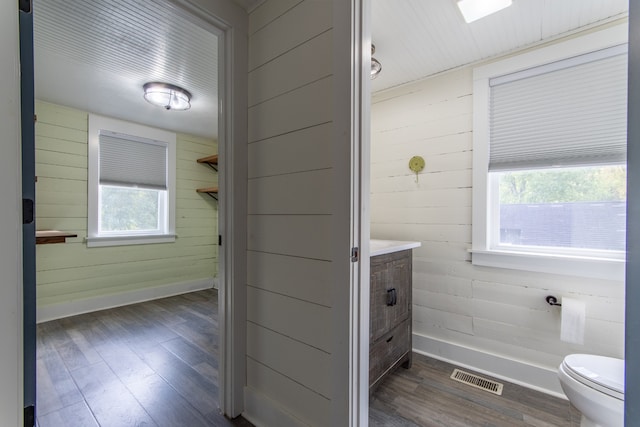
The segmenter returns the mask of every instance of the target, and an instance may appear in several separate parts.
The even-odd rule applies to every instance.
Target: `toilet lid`
[[[624,360],[609,357],[583,354],[572,354],[564,358],[563,365],[567,368],[566,372],[578,381],[592,388],[596,389],[613,397],[624,400]]]

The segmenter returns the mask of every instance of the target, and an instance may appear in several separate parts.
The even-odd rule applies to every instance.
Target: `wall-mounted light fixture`
[[[190,102],[191,96],[190,92],[180,87],[168,83],[156,82],[150,82],[143,85],[144,93],[144,97],[146,101],[154,105],[159,106],[167,110],[188,110],[191,106]]]
[[[371,61],[371,79],[375,79],[381,71],[382,69],[381,63],[376,59],[372,56]],[[375,45],[371,44],[371,54],[373,55],[375,52]]]
[[[489,15],[512,5],[512,0],[458,0],[457,4],[466,22],[469,23]]]

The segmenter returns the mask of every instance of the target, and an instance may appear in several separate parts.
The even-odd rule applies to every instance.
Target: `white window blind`
[[[167,180],[168,144],[163,142],[102,130],[100,130],[99,139],[99,184],[167,190]]]
[[[598,164],[623,163],[626,159],[627,91],[627,45],[622,45],[490,79],[489,171],[512,170],[559,166],[580,166]]]

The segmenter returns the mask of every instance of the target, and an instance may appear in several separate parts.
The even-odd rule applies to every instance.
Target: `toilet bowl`
[[[581,427],[622,427],[624,423],[624,360],[608,357],[583,354],[573,354],[565,357],[558,370],[558,375],[562,388],[570,402],[582,413]]]

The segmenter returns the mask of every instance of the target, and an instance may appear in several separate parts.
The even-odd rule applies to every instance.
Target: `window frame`
[[[627,43],[628,37],[628,28],[626,24],[620,24],[602,30],[593,32],[564,41],[478,67],[473,70],[473,130],[472,245],[471,249],[473,265],[493,267],[613,280],[624,280],[624,254],[618,259],[606,258],[594,251],[593,254],[577,251],[556,250],[552,253],[541,250],[507,250],[503,247],[492,249],[490,234],[495,228],[498,218],[491,209],[496,203],[498,195],[490,182],[491,177],[488,169],[489,161],[489,123],[490,79],[535,67],[548,63]]]
[[[87,247],[97,247],[175,242],[176,168],[176,134],[171,132],[134,123],[89,113],[88,128],[88,183],[87,190],[88,214]],[[127,234],[99,233],[99,211],[100,207],[99,192],[100,188],[99,177],[99,136],[100,130],[104,130],[162,142],[167,144],[167,167],[166,214],[165,227],[160,232],[148,233],[137,231]]]

